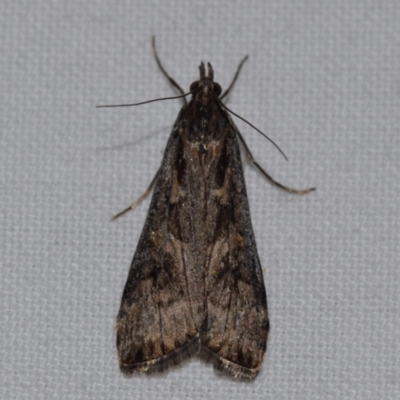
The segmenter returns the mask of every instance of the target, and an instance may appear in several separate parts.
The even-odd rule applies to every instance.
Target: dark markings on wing
[[[178,212],[173,201],[177,194],[176,181],[174,177],[174,169],[181,152],[181,140],[177,132],[173,131],[168,142],[146,222],[134,256],[122,299],[117,321],[117,346],[121,370],[125,373],[129,374],[135,371],[148,373],[165,370],[198,353],[200,348],[199,337],[199,330],[193,315],[193,303],[191,291],[186,262],[182,255],[188,245],[188,237],[182,239],[179,224],[175,223]]]
[[[251,223],[238,141],[235,131],[236,127],[231,123],[227,127],[228,133],[224,150],[227,154],[219,160],[225,167],[220,169],[225,179],[220,178],[220,187],[209,200],[210,208],[215,207],[219,212],[215,219],[218,224],[209,241],[209,260],[206,277],[207,316],[201,334],[202,350],[200,355],[203,359],[212,361],[216,369],[242,379],[253,379],[259,373],[266,348],[266,343],[269,327],[265,287]]]
[[[253,379],[260,369],[266,346],[268,327],[266,295],[251,223],[236,129],[218,97],[222,89],[212,81],[213,73],[209,64],[209,76],[205,76],[203,63],[200,67],[200,80],[191,85],[193,98],[181,111],[170,137],[158,175],[148,215],[131,267],[123,295],[117,321],[117,345],[121,370],[126,373],[162,371],[194,355],[213,362],[215,368],[236,378]]]

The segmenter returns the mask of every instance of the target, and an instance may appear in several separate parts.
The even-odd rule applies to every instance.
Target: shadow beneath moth
[[[240,143],[248,160],[273,184],[290,193],[305,194],[315,189],[297,190],[288,188],[276,181],[260,167],[254,158],[229,114],[242,118],[227,108],[222,101],[230,92],[247,57],[242,60],[228,89],[223,94],[219,84],[215,82],[211,64],[200,64],[200,79],[191,84],[189,93],[185,93],[163,68],[157,54],[153,37],[153,52],[159,68],[180,95],[172,98],[182,98],[184,103],[171,132],[160,167],[148,189],[129,207],[114,217],[118,217],[135,207],[154,189],[153,195],[145,224],[131,266],[123,294],[116,324],[118,353],[120,368],[125,374],[161,372],[195,355],[212,363],[215,369],[238,379],[250,380],[255,378],[260,370],[265,352],[269,326],[265,286],[251,222],[241,159]],[[141,103],[97,107],[117,107],[138,105],[171,98],[164,98]],[[257,128],[245,121],[262,134]]]

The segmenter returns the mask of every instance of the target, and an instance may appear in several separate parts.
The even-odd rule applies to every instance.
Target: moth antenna
[[[221,102],[220,101],[221,106],[226,109],[226,110],[240,119],[246,123],[262,135],[276,147],[276,148],[286,160],[287,161],[289,160],[285,154],[276,143],[260,130],[248,121],[228,108],[227,109],[226,105]]]
[[[155,36],[152,36],[152,48],[155,59],[159,68],[163,74],[169,81],[172,86],[175,87],[182,96],[183,98],[184,92],[184,91],[172,77],[171,78],[162,65],[157,53],[156,44],[156,40]],[[186,103],[186,98],[185,100],[185,105]]]
[[[110,105],[97,105],[96,108],[102,108],[121,107],[125,107],[136,106],[154,102],[159,101],[169,100],[173,99],[177,99],[185,97],[191,94],[191,92],[189,92],[187,93],[179,96],[171,97],[159,98],[146,101],[132,104],[128,104]]]
[[[234,77],[230,85],[229,86],[220,97],[220,100],[227,96],[232,89],[238,77],[242,67],[244,63],[248,58],[248,55],[246,55],[240,62]]]

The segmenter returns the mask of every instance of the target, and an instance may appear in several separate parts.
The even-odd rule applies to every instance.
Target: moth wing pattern
[[[190,88],[192,99],[184,105],[173,127],[155,183],[153,196],[146,221],[131,266],[117,319],[117,346],[121,371],[127,374],[135,372],[161,372],[195,354],[212,363],[214,368],[236,378],[255,379],[261,367],[269,328],[265,287],[251,222],[239,146],[239,132],[220,99],[221,87],[213,81],[213,71],[210,63],[207,76],[204,63],[200,63],[200,81],[193,82]]]
[[[174,185],[172,167],[176,165],[179,154],[179,136],[173,132],[170,137],[158,175],[147,219],[136,250],[123,294],[117,320],[117,346],[121,370],[128,375],[134,372],[160,372],[198,353],[200,349],[199,330],[194,321],[192,308],[193,302],[190,297],[181,245],[173,236],[170,223],[174,223],[170,202]]]
[[[253,379],[259,373],[266,348],[266,342],[269,328],[266,295],[262,273],[251,222],[236,127],[229,116],[224,116],[228,122],[224,149],[226,153],[219,162],[225,163],[225,176],[219,180],[224,183],[209,200],[217,210],[219,215],[214,218],[220,222],[214,237],[210,242],[209,261],[206,279],[207,316],[201,336],[202,349],[201,358],[213,362],[215,369],[243,379]]]

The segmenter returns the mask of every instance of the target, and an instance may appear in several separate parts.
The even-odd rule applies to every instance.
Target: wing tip
[[[213,364],[215,370],[220,373],[230,376],[237,380],[249,381],[255,379],[259,372],[261,368],[261,363],[255,368],[248,368],[238,364],[232,362],[219,356],[208,348],[203,345],[199,354],[199,358],[208,363],[208,362]]]
[[[184,345],[178,349],[164,356],[148,361],[129,364],[124,364],[120,358],[120,368],[123,373],[127,375],[131,375],[134,373],[144,373],[148,374],[165,372],[170,368],[179,365],[184,361],[194,356],[199,354],[201,347],[198,334]]]

